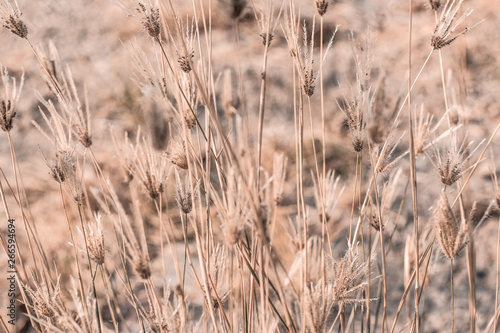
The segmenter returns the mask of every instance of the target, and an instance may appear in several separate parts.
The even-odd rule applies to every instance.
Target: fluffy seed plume
[[[0,66],[1,75],[2,79],[2,83],[4,87],[4,93],[0,100],[0,128],[6,132],[10,131],[13,127],[13,119],[16,115],[15,107],[19,100],[24,81],[24,72],[23,74],[19,86],[17,86],[15,78],[10,77],[6,68],[1,65]]]
[[[28,30],[26,25],[21,18],[22,14],[19,8],[16,0],[14,0],[15,8],[10,4],[9,0],[2,0],[0,3],[0,19],[3,23],[3,27],[10,31],[14,34],[21,38],[27,38],[28,34]]]
[[[464,0],[461,0],[455,4],[455,0],[451,1],[447,0],[446,4],[441,14],[440,19],[437,24],[431,38],[431,46],[435,49],[440,49],[450,44],[459,37],[472,29],[484,21],[484,19],[471,27],[467,27],[459,33],[454,33],[459,26],[473,11],[472,9],[468,9],[457,19],[457,15]]]
[[[363,287],[368,282],[369,272],[372,268],[368,266],[368,261],[364,262],[360,256],[358,248],[354,246],[350,246],[340,261],[336,261],[331,258],[329,259],[326,282],[332,286],[333,297],[336,302],[343,303],[363,303],[366,299],[356,299],[352,298],[352,294]],[[371,263],[375,263],[375,258],[372,258]]]

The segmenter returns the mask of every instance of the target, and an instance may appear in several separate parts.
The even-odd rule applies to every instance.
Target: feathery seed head
[[[435,49],[440,49],[450,44],[459,37],[472,29],[484,21],[484,20],[477,23],[471,27],[467,27],[459,33],[454,33],[458,27],[473,11],[472,9],[467,9],[457,20],[456,18],[462,4],[463,0],[458,1],[455,6],[455,0],[451,1],[447,0],[446,4],[441,14],[440,19],[436,26],[431,39],[431,46]]]
[[[450,134],[450,141],[445,149],[445,152],[433,145],[433,151],[430,159],[432,163],[438,171],[439,176],[442,183],[447,186],[450,186],[462,177],[463,173],[467,171],[466,164],[474,152],[478,149],[482,142],[475,148],[471,150],[472,142],[468,140],[467,134],[460,145],[457,141],[458,140],[456,131]]]
[[[278,22],[283,10],[284,0],[277,15],[275,15],[275,7],[273,2],[266,2],[266,7],[261,0],[260,4],[260,8],[258,10],[252,2],[254,14],[259,28],[259,35],[262,39],[262,44],[267,47],[269,47],[273,39],[275,30]]]
[[[169,27],[167,25],[167,30],[175,52],[180,67],[183,72],[188,73],[192,70],[194,54],[194,41],[196,36],[195,23],[193,17],[190,21],[188,17],[186,20],[186,24],[184,25],[183,21],[178,14],[175,14],[176,23],[177,27],[177,33],[175,37],[172,33]]]
[[[22,286],[31,302],[27,303],[26,306],[32,306],[35,311],[44,317],[50,320],[55,319],[58,314],[58,310],[57,308],[61,301],[60,294],[59,277],[55,286],[48,284],[43,277],[40,282],[33,273],[30,280],[33,281],[34,289],[25,284],[21,282]]]
[[[144,1],[138,1],[135,9],[142,18],[142,26],[151,37],[156,38],[160,37],[161,30],[160,17],[160,13],[157,1],[154,5],[149,0],[147,5]]]
[[[443,253],[449,258],[453,258],[465,247],[469,240],[469,224],[465,223],[459,226],[459,222],[455,217],[452,211],[447,198],[445,192],[443,191],[434,215],[434,221],[439,243],[440,243]]]
[[[183,185],[178,171],[176,168],[175,172],[176,180],[176,198],[178,207],[180,211],[187,215],[191,212],[192,208],[192,196],[191,187],[189,181],[188,175],[186,175],[185,180]],[[195,187],[194,192],[196,197],[197,187]]]
[[[88,235],[87,242],[88,253],[92,261],[93,261],[98,265],[104,264],[105,258],[105,246],[102,225],[102,214],[94,214],[94,220],[89,223],[87,235]]]
[[[8,132],[13,128],[13,119],[16,115],[15,107],[19,100],[24,81],[24,71],[19,86],[16,85],[16,79],[12,77],[12,84],[11,79],[8,73],[7,68],[0,65],[1,75],[5,93],[2,95],[4,95],[0,100],[0,127],[3,131]],[[11,83],[13,88],[11,90]]]
[[[341,303],[363,303],[366,299],[355,299],[351,298],[352,294],[359,290],[368,282],[369,272],[373,268],[368,266],[368,261],[364,262],[360,256],[358,247],[350,246],[340,261],[336,261],[331,258],[328,260],[327,278],[326,282],[332,286],[333,299],[337,302]],[[372,258],[371,263],[374,264],[376,258]]]
[[[183,141],[179,140],[174,142],[173,142],[170,148],[169,157],[170,162],[178,167],[178,168],[186,170],[188,169],[188,163],[184,145]]]
[[[14,2],[16,8],[14,9],[8,0],[2,0],[0,3],[0,19],[3,23],[3,27],[10,31],[14,34],[21,38],[27,38],[28,34],[28,30],[26,25],[21,18],[22,14],[17,4],[16,0]]]
[[[304,309],[307,321],[307,325],[312,333],[317,333],[324,332],[326,327],[328,316],[334,304],[332,289],[332,285],[328,285],[323,288],[321,279],[315,285],[311,283],[305,290],[305,309]]]

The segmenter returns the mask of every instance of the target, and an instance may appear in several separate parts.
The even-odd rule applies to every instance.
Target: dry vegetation
[[[0,0],[2,83],[0,109],[0,332],[496,332],[500,315],[500,230],[497,213],[500,203],[498,142],[500,71],[498,32],[500,19],[494,2],[483,0],[334,1],[318,0],[88,0]],[[9,258],[14,240],[8,220],[15,219],[16,294],[9,295]],[[15,299],[16,325],[9,324],[9,303]]]

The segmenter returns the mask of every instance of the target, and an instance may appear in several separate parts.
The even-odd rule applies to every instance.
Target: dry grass
[[[2,87],[0,91],[0,201],[0,331],[15,332],[435,332],[496,332],[499,318],[500,228],[495,218],[498,207],[498,100],[494,97],[500,86],[500,67],[495,32],[500,26],[500,16],[489,1],[321,1],[317,0],[215,1],[133,0],[53,1],[0,0]],[[15,219],[16,294],[10,294],[9,255],[14,241],[8,219]],[[10,324],[7,308],[15,300],[16,326]]]

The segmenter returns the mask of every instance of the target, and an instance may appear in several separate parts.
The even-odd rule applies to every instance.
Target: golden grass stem
[[[498,311],[499,307],[499,296],[500,274],[500,217],[498,220],[497,245],[496,258],[496,276],[495,297],[495,312]],[[494,332],[498,331],[497,330],[498,324],[498,317],[496,317],[494,321]]]
[[[454,288],[453,269],[453,258],[450,258],[450,277],[451,297],[451,317],[452,315],[451,322],[451,332],[454,333]]]
[[[410,293],[411,287],[412,286],[416,276],[416,271],[413,271],[411,276],[406,286],[402,296],[394,319],[393,324],[391,328],[390,333],[394,333],[399,316],[404,304],[407,297]],[[430,258],[430,254],[429,253],[432,253],[432,250],[436,236],[434,236],[430,243],[428,245],[424,252],[419,260],[419,264],[422,264],[425,257],[429,254],[429,258]]]

